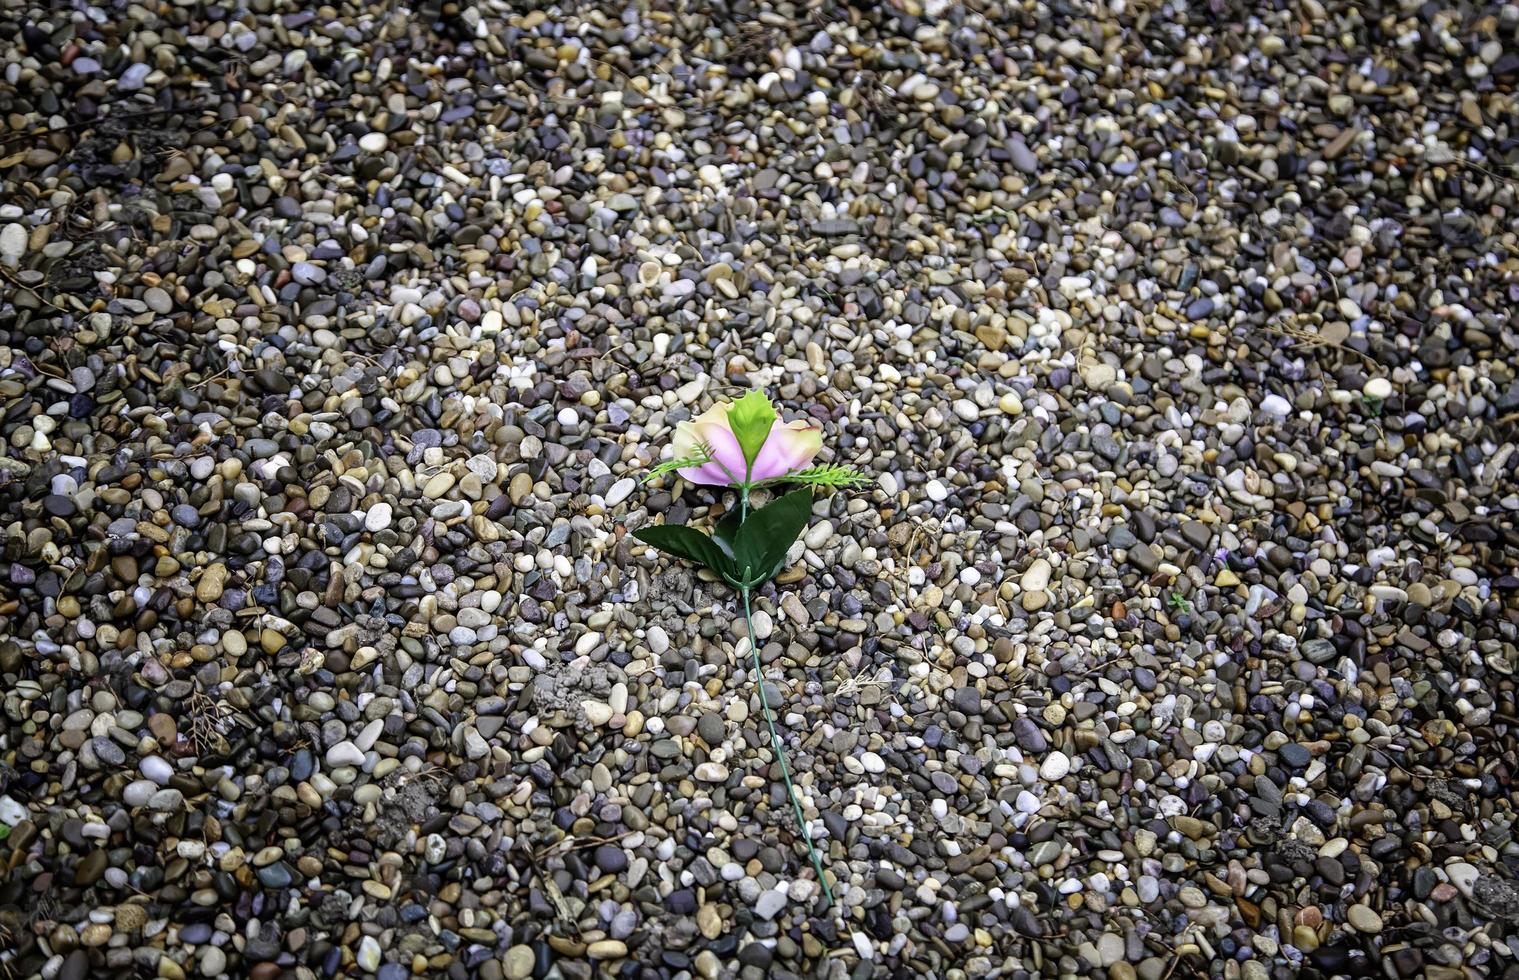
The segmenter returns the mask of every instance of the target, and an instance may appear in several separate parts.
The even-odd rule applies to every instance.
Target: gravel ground
[[[1100,977],[1109,980],[1369,975],[1437,980],[1519,976],[1516,702],[1519,294],[1519,6],[1475,3],[1007,2],[510,4],[499,0],[6,3],[0,8],[0,692],[0,975],[67,980],[124,977]],[[758,596],[754,622],[805,806],[841,905],[826,910],[778,779],[729,590],[640,546],[627,532],[657,519],[708,522],[725,501],[674,483],[638,484],[680,420],[755,386],[826,428],[827,455],[871,473],[874,490],[822,499],[792,566]]]

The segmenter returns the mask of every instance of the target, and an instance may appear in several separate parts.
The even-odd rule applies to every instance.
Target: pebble
[[[393,517],[393,509],[391,505],[382,501],[375,504],[366,512],[364,519],[364,529],[370,532],[376,532],[384,530],[390,527]]]
[[[146,756],[140,761],[139,768],[144,777],[161,786],[169,783],[174,774],[174,768],[165,760],[158,756]]]
[[[167,291],[158,287],[151,287],[144,292],[143,301],[149,309],[158,314],[169,314],[175,305],[173,299]]]
[[[1346,913],[1347,921],[1358,932],[1368,934],[1375,934],[1381,932],[1383,928],[1383,919],[1379,914],[1367,905],[1357,903],[1349,906]]]
[[[9,827],[15,827],[29,818],[29,810],[9,795],[0,797],[0,822]]]
[[[722,717],[715,712],[706,712],[699,717],[697,725],[698,732],[703,740],[710,746],[717,746],[721,744],[726,734],[726,726]]]
[[[715,762],[705,762],[695,766],[695,775],[698,780],[715,783],[722,782],[728,778],[728,770],[725,765]]]
[[[373,936],[365,935],[360,941],[356,957],[356,962],[361,969],[372,973],[379,970],[381,959],[381,949],[377,940]]]
[[[357,766],[363,763],[365,755],[352,741],[343,740],[329,747],[325,754],[325,759],[328,766]]]
[[[0,503],[7,532],[0,570],[5,965],[16,976],[525,976],[1104,975],[1110,980],[1195,976],[1504,974],[1514,907],[1504,791],[1515,750],[1519,359],[1513,328],[1513,11],[1467,17],[1408,3],[1369,17],[1340,0],[1212,19],[1176,5],[1095,5],[1079,23],[1045,0],[1006,17],[979,6],[903,1],[863,12],[740,0],[730,9],[442,4],[398,28],[384,6],[117,4],[108,20],[23,3],[4,9],[8,192],[0,202]],[[815,497],[793,561],[750,599],[761,667],[756,677],[735,595],[712,575],[636,547],[629,532],[663,520],[709,529],[738,505],[732,494],[646,475],[682,420],[756,387],[871,483]],[[764,685],[803,811],[840,904],[828,911],[787,795],[756,684]]]
[[[786,906],[789,900],[785,892],[772,890],[760,893],[754,904],[754,911],[757,916],[766,920],[774,919]]]
[[[1056,751],[1051,753],[1042,760],[1039,767],[1040,778],[1049,781],[1057,781],[1064,778],[1072,769],[1072,764],[1070,758],[1062,752]]]
[[[533,975],[536,959],[533,948],[527,945],[519,944],[508,949],[503,957],[503,974],[509,980],[526,980]]]
[[[12,267],[19,266],[21,259],[25,256],[30,236],[25,225],[15,222],[8,222],[0,226],[0,262]]]
[[[1023,593],[1022,602],[1024,610],[1032,612],[1043,608],[1048,600],[1045,590],[1049,582],[1052,572],[1049,562],[1042,558],[1033,561],[1021,577],[1020,584]]]

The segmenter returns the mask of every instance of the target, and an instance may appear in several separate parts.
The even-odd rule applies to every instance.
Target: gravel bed
[[[922,1],[511,3],[500,0],[6,2],[0,19],[0,977],[770,978],[1519,978],[1519,847],[1515,841],[1519,513],[1519,7],[1512,3]],[[874,487],[822,499],[789,568],[755,597],[765,677],[753,676],[730,590],[641,546],[628,532],[660,519],[704,525],[730,503],[708,489],[639,481],[681,421],[754,387],[825,428],[825,458],[867,471]],[[757,683],[766,683],[839,906],[825,910],[760,716]]]

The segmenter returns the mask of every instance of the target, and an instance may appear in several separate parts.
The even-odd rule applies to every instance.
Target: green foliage
[[[730,559],[735,556],[736,543],[741,525],[742,511],[736,508],[727,512],[715,525],[712,534],[712,538]]]
[[[744,455],[747,467],[751,469],[771,431],[777,415],[764,391],[756,390],[748,393],[733,403],[728,412],[728,423]]]
[[[693,561],[716,572],[731,582],[735,577],[733,561],[713,539],[693,528],[676,523],[641,528],[633,532],[635,538],[663,552]]]
[[[739,528],[733,544],[733,563],[745,581],[741,584],[756,585],[774,576],[783,566],[787,552],[803,531],[811,514],[812,491],[804,488],[788,494],[751,513]]]
[[[702,442],[696,446],[692,453],[686,456],[663,460],[651,467],[642,480],[646,483],[681,469],[701,466],[714,461],[710,446]]]
[[[870,478],[865,474],[851,467],[838,464],[822,464],[813,466],[782,478],[786,482],[800,483],[807,486],[828,489],[840,489],[858,486],[870,482]]]
[[[736,588],[743,589],[756,587],[774,576],[783,567],[788,550],[801,534],[811,514],[812,496],[810,489],[800,489],[749,513],[747,519],[741,520],[738,512],[730,512],[718,523],[710,537],[693,528],[682,525],[661,525],[639,529],[633,532],[635,538],[665,553],[690,560],[711,569]]]

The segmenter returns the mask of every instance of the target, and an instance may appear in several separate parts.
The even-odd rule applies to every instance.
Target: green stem
[[[777,728],[776,722],[765,691],[760,654],[753,628],[750,604],[750,588],[742,587],[741,593],[746,624],[755,669],[755,683],[759,691],[763,713],[769,728],[773,749],[779,762],[787,791],[793,805],[796,821],[803,834],[811,861],[825,895],[828,907],[833,907],[835,901],[819,856],[812,840],[799,798],[792,781],[783,746]]]
[[[751,587],[746,585],[740,588],[747,633],[754,664],[754,681],[759,692],[762,708],[769,730],[773,748],[780,765],[788,795],[792,803],[796,820],[803,835],[811,862],[830,908],[836,903],[823,868],[822,863],[812,840],[799,798],[793,785],[786,757],[764,686],[762,661],[753,626],[750,604]],[[748,517],[750,484],[747,480],[739,484],[742,523]],[[744,571],[744,580],[749,580],[750,571],[747,567]]]

